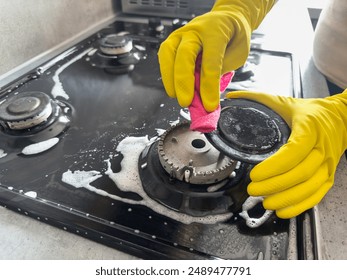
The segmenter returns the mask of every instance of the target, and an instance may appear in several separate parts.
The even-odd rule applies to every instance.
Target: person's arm
[[[248,56],[250,48],[251,32],[258,27],[275,2],[275,0],[217,0],[210,12],[197,17],[193,19],[188,23],[171,34],[161,45],[158,54],[162,79],[167,94],[171,97],[176,98],[182,107],[187,107],[191,104],[194,93],[194,75],[195,63],[200,52],[202,52],[202,59],[200,79],[200,95],[205,109],[209,112],[213,111],[218,107],[220,99],[219,84],[222,74],[236,69],[242,66],[245,62]]]
[[[252,196],[261,196],[265,197],[263,202],[264,208],[275,211],[280,218],[290,218],[296,216],[318,204],[333,185],[335,172],[340,159],[347,147],[347,89],[343,93],[325,98],[312,98],[306,99],[285,97],[253,92],[232,92],[227,95],[228,98],[244,98],[254,100],[268,106],[282,116],[291,128],[291,134],[288,142],[279,149],[276,153],[253,168],[250,175],[252,181],[248,187],[248,193]]]

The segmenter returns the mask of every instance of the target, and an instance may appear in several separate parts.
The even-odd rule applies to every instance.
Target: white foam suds
[[[29,191],[25,193],[24,194],[24,195],[34,198],[38,197],[37,196],[37,193],[33,191]]]
[[[92,49],[92,50],[88,52],[88,56],[93,56],[97,50],[97,48],[96,48]]]
[[[27,155],[31,155],[40,153],[45,151],[51,148],[56,145],[59,141],[59,138],[55,137],[56,138],[53,138],[27,146],[22,150],[22,154]]]
[[[7,156],[7,152],[6,154],[5,151],[1,149],[0,150],[0,158],[2,158],[6,156]]]
[[[255,197],[251,196],[246,199],[242,206],[242,212],[238,215],[245,219],[247,226],[254,228],[258,227],[261,225],[272,215],[273,211],[269,210],[266,210],[264,214],[259,218],[253,218],[249,216],[248,211],[249,210],[256,206],[259,203],[263,203],[261,202],[265,199],[262,197]]]
[[[90,185],[92,182],[101,177],[102,177],[102,173],[101,175],[100,172],[94,170],[88,171],[77,171],[73,172],[69,170],[62,174],[62,181],[68,184],[72,185],[77,188],[86,188],[92,191],[96,191],[96,188]]]
[[[134,47],[141,51],[146,51],[146,48],[143,46],[136,44],[135,43]]]
[[[183,109],[180,110],[180,115],[185,119],[189,121],[191,120],[190,114],[189,111],[187,111]]]
[[[154,129],[157,131],[157,135],[159,136],[163,135],[166,131],[166,130],[158,128]]]
[[[53,59],[47,63],[42,66],[38,68],[39,72],[42,74],[52,67],[54,65],[59,61],[63,59],[71,54],[77,50],[76,47],[74,47],[64,52]]]
[[[59,78],[59,76],[62,72],[64,70],[69,66],[76,61],[80,59],[85,55],[91,51],[92,51],[93,48],[89,48],[83,52],[67,62],[60,67],[58,69],[55,73],[53,77],[54,85],[51,92],[54,98],[60,96],[66,99],[69,99],[69,97],[67,93],[65,91],[61,82]]]
[[[187,224],[195,222],[209,224],[225,221],[232,217],[232,213],[216,215],[211,215],[203,217],[195,217],[174,211],[151,199],[143,189],[138,170],[138,160],[141,153],[147,145],[153,142],[157,137],[149,139],[147,135],[142,137],[127,137],[121,141],[117,147],[118,152],[122,153],[123,157],[121,164],[121,171],[116,173],[112,172],[110,159],[105,160],[108,166],[105,173],[117,186],[121,190],[127,192],[136,192],[143,200],[134,200],[122,198],[91,186],[90,183],[102,176],[101,172],[95,171],[78,171],[72,172],[69,170],[63,174],[63,181],[66,183],[78,188],[82,187],[101,195],[107,196],[116,200],[131,204],[137,204],[146,206],[156,212],[160,214]]]
[[[170,121],[170,125],[173,126],[177,125],[180,121],[178,118],[176,121]]]

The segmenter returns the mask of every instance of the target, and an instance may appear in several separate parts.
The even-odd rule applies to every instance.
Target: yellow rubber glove
[[[336,168],[342,155],[347,147],[347,89],[343,93],[325,98],[315,99],[298,99],[251,92],[234,92],[228,93],[227,98],[242,98],[254,100],[267,106],[282,116],[292,130],[288,142],[279,149],[276,153],[254,167],[250,175],[252,181],[247,188],[250,196],[264,196],[263,207],[269,210],[276,210],[277,217],[284,218],[291,218],[317,205],[333,185]]]
[[[256,29],[272,6],[276,0],[217,0],[214,5],[211,11],[207,13],[192,19],[189,23],[173,32],[161,45],[158,54],[162,79],[166,92],[170,97],[177,98],[179,104],[183,107],[187,107],[192,103],[194,92],[194,74],[195,64],[198,54],[202,51],[202,63],[200,79],[200,93],[204,107],[209,112],[213,111],[218,107],[220,99],[219,83],[221,75],[241,67],[245,62],[248,56],[250,48],[250,40],[252,31]]]

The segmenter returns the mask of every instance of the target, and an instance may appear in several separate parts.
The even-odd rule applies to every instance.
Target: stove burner
[[[169,208],[182,213],[200,217],[208,215],[221,214],[239,211],[248,196],[246,189],[250,181],[249,176],[251,165],[239,162],[234,162],[215,151],[211,153],[207,151],[209,147],[214,150],[205,139],[202,135],[192,131],[188,134],[189,125],[185,123],[177,126],[170,130],[157,141],[152,144],[145,149],[140,156],[139,161],[139,171],[141,182],[146,193],[153,199]],[[189,159],[190,155],[194,155],[194,151],[198,150],[198,155],[190,166],[181,161],[174,165],[179,167],[180,172],[173,168],[175,159],[166,161],[166,155],[175,156],[175,149],[178,154],[189,154],[183,158]],[[189,180],[186,180],[185,170],[189,170]],[[174,139],[172,144],[166,144]],[[207,159],[203,159],[203,155],[206,155]],[[201,174],[195,172],[200,169]],[[162,155],[165,149],[166,154]],[[223,180],[215,183],[216,180]],[[197,182],[201,183],[192,183],[192,181]],[[182,148],[181,152],[177,151]],[[212,160],[216,160],[215,164]],[[200,149],[206,152],[199,151]]]
[[[99,49],[92,55],[90,59],[91,65],[103,69],[107,72],[113,74],[120,74],[127,73],[133,70],[135,66],[139,61],[145,57],[145,54],[133,47],[132,39],[125,35],[110,34],[100,39],[99,44]]]
[[[283,119],[276,113],[269,108],[259,103],[250,100],[242,99],[227,99],[222,102],[222,107],[221,116],[218,122],[218,127],[216,131],[206,134],[206,138],[221,152],[233,159],[254,164],[259,163],[277,151],[281,146],[287,142],[290,134],[290,129]]]
[[[45,93],[37,91],[30,91],[32,92],[15,93],[10,96],[5,98],[0,104],[0,125],[5,133],[16,135],[34,135],[35,133],[43,131],[45,128],[50,127],[50,135],[54,134],[57,135],[65,129],[70,120],[67,116],[63,115],[61,107],[67,107],[67,105],[53,100]],[[51,124],[58,123],[53,127]]]
[[[15,95],[7,99],[2,103],[0,105],[0,119],[6,122],[10,129],[17,130],[25,129],[33,127],[42,123],[47,120],[52,113],[53,109],[51,104],[50,99],[47,95],[41,92],[25,92],[27,93],[19,94]]]
[[[132,50],[133,46],[132,41],[131,39],[125,36],[120,36],[115,34],[111,34],[106,36],[100,40],[100,49],[104,54],[113,55],[117,55],[121,54],[128,53]]]
[[[181,123],[181,124],[173,127],[165,132],[160,138],[158,146],[159,152],[159,158],[162,165],[169,175],[179,180],[194,184],[209,184],[221,181],[227,178],[233,171],[237,162],[223,155],[208,142],[204,135],[198,132],[190,130],[189,123]]]

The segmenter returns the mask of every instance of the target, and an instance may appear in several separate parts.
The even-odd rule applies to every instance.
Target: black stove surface
[[[177,101],[166,96],[161,80],[157,58],[157,51],[160,43],[171,30],[156,34],[149,33],[146,23],[137,23],[117,21],[24,76],[3,88],[0,93],[0,104],[10,98],[29,92],[44,92],[60,107],[61,115],[66,121],[63,127],[48,126],[41,129],[33,128],[9,132],[4,123],[0,135],[0,205],[65,230],[99,242],[145,259],[286,259],[289,248],[290,221],[272,217],[259,228],[249,228],[237,213],[230,213],[197,217],[181,214],[167,208],[150,199],[142,189],[137,168],[137,160],[142,150],[162,132],[178,122],[184,121],[185,111],[177,105]],[[295,65],[291,54],[267,51],[260,48],[251,51],[248,63],[253,67],[251,75],[247,75],[246,81],[237,81],[229,85],[228,90],[241,88],[254,89],[269,85],[274,86],[273,75],[282,69],[286,87],[277,88],[279,94],[294,96],[298,94],[297,79],[293,70]],[[94,65],[93,58],[98,48],[99,40],[107,34],[118,33],[124,31],[129,31],[139,59],[129,72],[121,73],[111,72]],[[23,149],[53,138],[57,139],[51,147],[37,152],[25,153]]]

